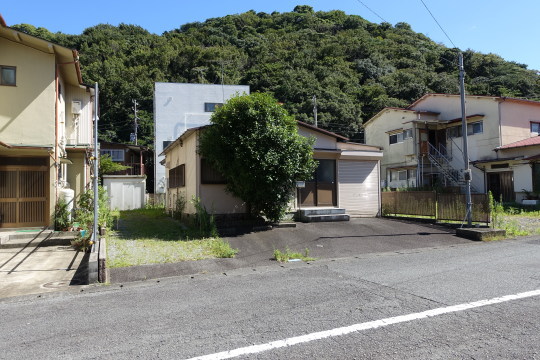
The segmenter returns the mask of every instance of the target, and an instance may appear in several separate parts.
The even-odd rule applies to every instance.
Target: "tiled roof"
[[[540,136],[536,136],[529,138],[512,143],[501,146],[496,148],[495,150],[509,149],[536,145],[540,145]]]

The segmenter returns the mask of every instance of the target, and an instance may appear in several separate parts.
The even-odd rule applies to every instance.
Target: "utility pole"
[[[312,99],[313,104],[314,122],[315,127],[318,127],[317,110],[317,99],[315,94]]]
[[[93,180],[94,200],[93,198],[94,216],[94,221],[93,225],[92,236],[94,243],[96,243],[98,239],[98,213],[99,209],[98,202],[99,197],[98,178],[98,164],[99,160],[98,137],[98,132],[99,110],[99,89],[97,81],[94,88],[95,89],[94,98],[94,147]]]
[[[466,183],[466,203],[467,221],[468,227],[472,227],[472,212],[471,189],[471,184],[472,174],[469,165],[468,150],[467,127],[467,123],[465,107],[465,93],[464,78],[465,76],[463,54],[460,51],[459,56],[459,70],[460,90],[461,104],[462,126],[463,151],[464,165],[463,175]]]
[[[138,123],[138,112],[137,107],[138,103],[137,100],[132,100],[134,105],[133,109],[134,111],[134,140],[131,141],[134,141],[135,145],[137,145],[137,141]]]

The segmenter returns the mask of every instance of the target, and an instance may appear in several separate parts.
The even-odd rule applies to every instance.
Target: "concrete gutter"
[[[110,274],[109,270],[106,266],[106,241],[104,237],[103,237],[99,240],[98,263],[98,281],[101,283],[108,283],[110,278]]]

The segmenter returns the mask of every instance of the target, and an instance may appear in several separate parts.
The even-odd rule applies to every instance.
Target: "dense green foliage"
[[[99,163],[99,175],[101,180],[103,175],[112,174],[129,169],[130,167],[117,162],[113,161],[110,155],[106,154],[100,156]]]
[[[312,123],[312,96],[317,95],[319,124],[324,128],[353,137],[361,123],[386,106],[404,106],[428,92],[458,93],[457,49],[449,49],[412,30],[408,24],[371,23],[358,16],[348,15],[341,11],[315,12],[310,6],[297,6],[292,12],[267,14],[251,11],[184,25],[160,36],[133,25],[99,25],[87,29],[80,35],[53,34],[44,29],[26,25],[14,26],[20,30],[80,50],[84,82],[99,82],[101,91],[101,110],[100,135],[105,140],[127,143],[133,128],[132,98],[140,102],[139,140],[141,145],[151,145],[153,141],[153,85],[154,81],[204,83],[249,84],[252,91],[271,92],[295,118]],[[540,78],[536,71],[528,70],[526,65],[505,61],[497,55],[466,50],[465,55],[467,91],[472,94],[522,97],[540,99]]]
[[[287,112],[270,94],[254,93],[250,95],[234,97],[223,106],[217,109],[211,118],[212,126],[205,129],[200,138],[199,151],[227,180],[227,190],[247,203],[252,214],[265,216],[272,221],[277,221],[284,215],[295,188],[295,181],[310,178],[315,170],[316,164],[312,157],[312,139],[305,138],[297,133],[296,121]]]

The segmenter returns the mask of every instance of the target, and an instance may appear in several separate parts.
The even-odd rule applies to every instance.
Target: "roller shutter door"
[[[379,214],[380,204],[380,193],[378,167],[378,161],[367,161],[339,160],[338,167],[339,207],[346,209],[347,213],[355,215],[370,217],[374,217]]]

